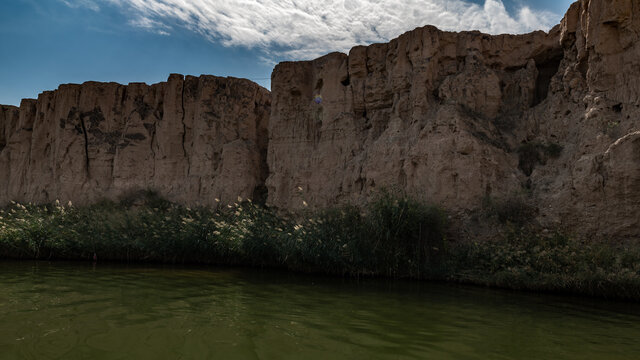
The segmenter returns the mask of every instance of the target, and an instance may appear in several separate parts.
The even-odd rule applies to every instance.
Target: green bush
[[[589,243],[574,240],[560,233],[544,235],[524,229],[508,228],[503,235],[491,241],[456,243],[449,253],[448,262],[448,279],[463,282],[515,289],[568,292],[596,296],[601,296],[630,299],[640,299],[640,246],[626,246],[607,243]]]
[[[405,195],[395,195],[391,192],[383,191],[367,208],[364,233],[368,239],[375,239],[373,250],[380,262],[384,263],[389,275],[408,274],[418,278],[424,271],[436,268],[439,262],[440,255],[444,248],[444,238],[446,223],[444,213],[436,207],[428,206],[411,199]],[[373,245],[367,242],[366,247]]]
[[[554,143],[550,143],[546,145],[543,145],[543,150],[546,156],[550,158],[558,158],[561,154],[564,149],[561,145]]]
[[[485,197],[483,201],[483,210],[488,217],[497,219],[502,224],[513,224],[521,226],[530,222],[535,218],[537,210],[533,205],[531,205],[526,194],[522,193],[515,193],[503,198]]]
[[[350,206],[320,211],[308,211],[296,214],[284,214],[247,201],[217,210],[202,208],[193,209],[168,203],[149,192],[132,201],[128,198],[119,203],[104,201],[89,207],[55,204],[39,206],[14,204],[0,211],[0,258],[29,259],[98,260],[242,265],[285,268],[290,270],[354,276],[383,276],[439,279],[518,289],[561,291],[640,300],[640,246],[635,244],[619,245],[607,243],[579,242],[559,233],[542,235],[525,224],[530,215],[528,208],[518,200],[487,200],[490,213],[504,224],[496,226],[498,235],[489,242],[451,241],[444,235],[448,232],[445,214],[438,208],[421,203],[401,194],[383,192],[363,209]]]
[[[55,204],[42,206],[26,206],[15,204],[0,212],[0,257],[27,259],[91,259],[95,256],[99,259],[121,261],[148,261],[178,263],[246,264],[256,266],[283,267],[295,270],[357,275],[383,274],[396,277],[419,276],[432,264],[444,240],[444,216],[441,211],[409,199],[384,193],[363,212],[350,206],[322,211],[293,214],[280,214],[273,210],[248,201],[218,210],[204,208],[192,209],[169,203],[152,192],[130,193],[118,203],[106,201],[87,207]]]

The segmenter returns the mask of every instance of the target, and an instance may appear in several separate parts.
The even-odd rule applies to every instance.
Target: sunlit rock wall
[[[24,100],[19,108],[1,107],[0,115],[0,203],[11,200],[42,203],[56,200],[86,203],[105,198],[117,198],[132,191],[151,189],[172,200],[187,204],[214,205],[216,197],[224,202],[233,202],[238,196],[249,197],[260,196],[267,173],[265,160],[268,140],[267,131],[270,101],[270,92],[247,80],[206,76],[198,77],[171,75],[167,82],[151,85],[134,83],[126,86],[114,83],[87,82],[81,85],[62,85],[55,91],[44,92],[35,100]]]
[[[473,218],[485,198],[526,197],[535,208],[535,219],[540,225],[600,239],[640,237],[640,45],[637,38],[640,28],[640,2],[633,0],[583,0],[572,5],[562,22],[548,33],[492,36],[475,32],[450,33],[429,26],[409,32],[388,43],[353,48],[348,55],[336,53],[311,61],[282,63],[275,67],[272,80],[272,110],[269,128],[269,204],[284,208],[301,209],[304,201],[314,208],[346,203],[363,204],[378,188],[399,188],[418,198],[441,205],[473,230]]]
[[[136,189],[153,189],[173,201],[189,204],[214,205],[216,198],[232,203],[237,197],[258,198],[268,195],[267,204],[285,210],[329,207],[344,203],[363,204],[382,188],[396,188],[447,209],[460,232],[473,235],[483,227],[478,215],[485,199],[524,198],[534,209],[534,221],[541,226],[596,239],[632,239],[640,237],[640,3],[636,0],[582,0],[571,6],[561,23],[549,32],[493,36],[475,32],[444,32],[430,26],[414,29],[387,43],[355,47],[347,54],[333,53],[312,61],[287,62],[277,65],[272,76],[272,94],[250,81],[232,78],[171,76],[167,82],[154,85],[101,83],[61,86],[58,90],[41,94],[37,100],[24,100],[20,107],[0,106],[0,203],[11,200],[41,202],[57,200],[87,203],[103,198],[116,198]]]

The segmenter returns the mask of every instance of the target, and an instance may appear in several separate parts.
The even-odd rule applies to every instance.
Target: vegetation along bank
[[[112,261],[131,262],[191,263],[282,268],[295,271],[350,276],[380,276],[451,281],[515,289],[560,292],[640,300],[640,246],[602,242],[583,242],[559,233],[542,234],[512,215],[520,212],[510,204],[490,203],[482,219],[502,228],[497,237],[486,241],[455,241],[448,238],[447,217],[441,209],[389,192],[382,192],[362,210],[348,206],[320,211],[302,211],[295,214],[284,214],[240,198],[236,204],[219,208],[190,208],[174,204],[149,192],[117,202],[104,201],[87,207],[77,207],[70,204],[30,205],[12,204],[0,211],[0,258],[13,259]]]

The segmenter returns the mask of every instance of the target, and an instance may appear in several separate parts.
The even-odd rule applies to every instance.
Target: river
[[[97,263],[0,262],[0,359],[334,359],[640,359],[640,304],[573,297],[544,295],[424,282],[374,279],[347,279],[300,275],[268,270],[221,268],[134,266]]]

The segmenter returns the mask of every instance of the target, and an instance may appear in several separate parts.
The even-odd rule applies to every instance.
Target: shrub
[[[363,210],[350,206],[296,214],[284,214],[248,201],[218,210],[203,208],[191,209],[155,199],[161,202],[104,202],[88,207],[54,204],[39,206],[13,204],[0,212],[0,258],[90,260],[96,256],[100,260],[243,265],[279,267],[298,271],[357,276],[368,275],[439,279],[519,289],[572,292],[593,295],[640,299],[640,246],[633,243],[622,245],[577,241],[559,233],[543,235],[526,226],[533,213],[523,194],[500,200],[488,198],[484,202],[489,214],[502,222],[501,230],[492,241],[479,242],[463,241],[451,242],[444,236],[447,230],[446,217],[440,209],[416,201],[402,194],[383,192]]]
[[[136,190],[128,192],[122,195],[119,200],[119,205],[128,208],[136,206],[143,206],[165,210],[171,207],[171,203],[167,200],[159,195],[157,191],[150,189],[144,190]],[[108,206],[113,203],[107,200],[102,202],[102,205]]]
[[[550,158],[558,158],[561,154],[564,149],[561,145],[554,143],[550,143],[546,145],[543,145],[543,150],[546,156]]]
[[[483,199],[483,208],[486,215],[490,218],[494,218],[502,224],[509,224],[509,223],[521,226],[530,222],[535,218],[537,210],[529,201],[526,194],[515,193],[503,198],[493,198],[488,196]]]
[[[631,247],[606,243],[586,243],[572,239],[561,233],[545,235],[521,228],[506,228],[507,232],[491,241],[481,242],[462,242],[453,245],[447,259],[448,279],[457,281],[515,289],[570,292],[594,296],[603,296],[630,299],[640,299],[640,247],[636,246]]]
[[[437,267],[439,255],[444,249],[444,236],[446,223],[444,213],[438,208],[420,203],[404,195],[397,195],[384,190],[367,208],[365,233],[369,239],[375,239],[373,246],[373,251],[378,253],[381,262],[385,264],[390,275],[402,274],[406,273],[415,276],[419,276],[427,269]]]
[[[357,208],[349,206],[321,211],[296,214],[280,214],[272,209],[246,202],[217,210],[203,208],[193,209],[172,204],[149,191],[130,193],[118,202],[103,201],[88,207],[65,206],[58,204],[26,207],[16,204],[0,214],[0,256],[27,259],[91,259],[95,254],[99,259],[122,261],[152,261],[176,263],[190,262],[280,267],[297,270],[357,275],[385,274],[393,276],[418,276],[435,262],[444,240],[444,216],[440,210],[414,201],[405,196],[398,197],[389,193],[381,194],[363,213]]]
[[[538,163],[540,163],[540,154],[537,144],[528,143],[522,145],[518,148],[519,162],[519,168],[523,171],[525,175],[529,176],[532,174],[533,170]]]

